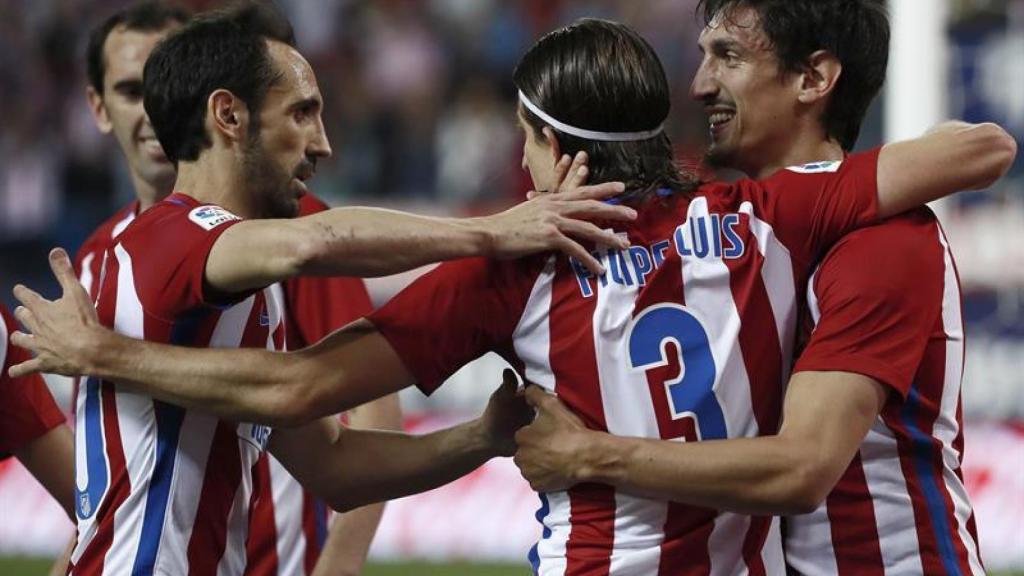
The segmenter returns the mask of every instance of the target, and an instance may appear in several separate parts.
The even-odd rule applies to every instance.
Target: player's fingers
[[[503,370],[501,387],[503,392],[511,396],[514,396],[519,386],[519,383],[514,371],[511,369],[507,368]]]
[[[565,218],[558,220],[558,227],[563,233],[568,235],[577,240],[586,240],[599,245],[608,246],[621,250],[627,249],[630,245],[628,238],[623,235],[618,235],[614,231],[602,229],[592,223],[584,221]]]
[[[578,243],[567,237],[563,236],[562,241],[558,243],[558,249],[569,256],[575,259],[593,274],[600,276],[605,273],[605,269],[600,261]]]
[[[32,333],[38,333],[39,326],[34,314],[29,309],[24,306],[19,306],[15,309],[14,314],[18,321]]]
[[[51,269],[66,295],[70,293],[75,293],[82,289],[74,272],[72,264],[68,255],[64,249],[60,248],[55,248],[49,252],[49,261]]]
[[[556,164],[554,172],[556,187],[560,188],[566,178],[570,173],[571,167],[573,164],[573,159],[568,155],[562,155],[558,163]]]
[[[559,181],[559,189],[560,193],[570,193],[584,184],[589,173],[586,164],[589,159],[585,151],[579,151],[572,160],[571,166],[568,169],[566,178]]]
[[[46,301],[43,297],[33,290],[21,284],[19,284],[14,287],[12,291],[16,299],[23,305],[29,308],[35,308],[42,304],[44,304]]]
[[[34,354],[38,352],[38,347],[36,341],[32,334],[27,334],[19,330],[14,332],[10,336],[10,340],[11,344],[28,351]]]
[[[606,199],[612,197],[622,194],[625,190],[625,184],[620,181],[614,181],[577,187],[573,190],[569,190],[560,195],[560,199],[567,200],[585,200],[589,199],[598,200]]]
[[[635,220],[637,216],[636,210],[627,206],[613,205],[595,200],[576,200],[578,201],[567,202],[560,206],[558,211],[561,215],[579,219],[586,219],[590,220],[597,219],[629,222]]]
[[[9,368],[8,373],[11,378],[20,378],[29,375],[41,372],[44,367],[41,359],[37,358],[34,358],[27,361],[14,365]]]

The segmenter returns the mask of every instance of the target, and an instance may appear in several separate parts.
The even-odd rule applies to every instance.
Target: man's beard
[[[266,153],[259,138],[254,137],[250,139],[243,158],[243,172],[245,185],[254,200],[256,211],[260,218],[292,218],[298,215],[299,205],[290,188],[292,176],[278,166]]]
[[[711,144],[704,153],[704,164],[711,168],[716,169],[734,168],[735,156],[735,151],[724,147]]]

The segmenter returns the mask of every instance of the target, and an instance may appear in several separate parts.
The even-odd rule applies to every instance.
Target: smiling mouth
[[[709,114],[708,118],[709,124],[709,128],[712,134],[716,134],[722,131],[734,118],[736,114],[732,111],[718,111],[713,113]]]

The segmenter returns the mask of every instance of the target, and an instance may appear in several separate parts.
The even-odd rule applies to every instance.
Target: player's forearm
[[[785,514],[804,513],[813,510],[827,494],[831,484],[818,482],[819,469],[808,455],[814,447],[801,446],[778,436],[724,441],[679,442],[619,437],[601,433],[590,433],[591,439],[585,443],[575,480],[610,484],[623,491],[646,497],[747,514]]]
[[[321,495],[338,511],[351,510],[371,503],[380,502],[426,491],[448,483],[472,471],[498,453],[478,419],[459,426],[420,436],[390,432],[349,430],[342,434],[336,453],[332,457],[333,478],[323,478],[322,488],[327,492]],[[351,466],[354,461],[362,464],[357,467]]]
[[[330,526],[330,530],[312,576],[356,576],[362,573],[368,552],[384,510],[384,502],[365,506],[336,516]]]
[[[1015,159],[1017,148],[1014,138],[999,126],[991,123],[975,124],[954,121],[938,124],[921,137],[884,146],[880,152],[878,168],[879,212],[881,217],[888,217],[963,190],[981,189],[990,186],[1007,172]]]
[[[494,242],[492,235],[493,231],[485,218],[467,218],[463,219],[423,216],[383,209],[355,207],[330,210],[301,219],[308,241],[306,254],[298,272],[302,274],[322,274],[368,277],[389,275],[432,263],[466,257],[490,255]]]
[[[221,350],[178,347],[132,339],[104,329],[91,339],[94,345],[84,364],[86,374],[113,381],[172,404],[213,414],[226,419],[275,425],[292,424],[303,395],[301,388],[302,360],[299,356],[256,349]]]

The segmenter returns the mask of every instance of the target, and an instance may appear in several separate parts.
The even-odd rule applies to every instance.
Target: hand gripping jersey
[[[73,574],[242,574],[245,566],[245,546],[253,487],[253,470],[271,431],[263,426],[227,422],[176,407],[89,377],[78,394],[76,412],[76,502],[79,540],[72,557]],[[202,347],[284,347],[283,296],[278,286],[236,296],[230,302],[211,300],[204,286],[205,261],[217,237],[240,220],[220,207],[203,205],[183,194],[174,194],[137,217],[105,254],[96,295],[100,322],[122,334],[151,341]]]
[[[248,563],[245,574],[252,576],[291,576],[312,573],[324,544],[328,529],[329,508],[302,487],[270,453],[259,461],[255,474],[259,479],[256,485],[262,487],[252,511],[247,548]],[[288,349],[300,349],[316,342],[335,330],[370,313],[372,307],[363,280],[356,278],[334,277],[299,277],[284,282]],[[325,203],[307,193],[300,202],[300,217],[328,209]]]
[[[8,370],[11,366],[29,360],[30,356],[27,352],[14,346],[9,343],[10,334],[18,328],[16,321],[6,308],[0,305],[0,385],[0,396],[3,400],[0,404],[0,456],[5,457],[21,449],[63,423],[66,419],[56,405],[42,378],[37,375],[16,379],[8,377]]]
[[[788,379],[797,325],[797,307],[814,261],[841,235],[877,219],[876,150],[834,162],[782,170],[766,180],[705,185],[692,197],[652,198],[640,207],[638,220],[622,230],[633,244],[625,251],[597,250],[608,271],[597,279],[565,256],[545,255],[519,261],[497,262],[476,259],[447,263],[420,279],[370,318],[416,376],[423,391],[429,393],[460,366],[486,352],[495,350],[521,371],[528,380],[553,392],[591,427],[618,435],[689,441],[757,436],[777,432],[784,382]],[[779,521],[691,507],[619,493],[606,485],[588,484],[563,492],[540,494],[541,541],[528,554],[536,572],[543,575],[625,575],[784,574]]]
[[[856,456],[823,505],[814,513],[786,518],[786,558],[801,575],[883,575],[887,576],[985,574],[980,561],[973,513],[962,479],[963,436],[960,397],[964,342],[959,283],[952,255],[939,224],[930,210],[921,210],[845,236],[828,254],[807,287],[811,320],[816,324],[808,345],[796,364],[796,370],[841,371],[865,374],[890,389],[889,397]]]

